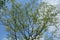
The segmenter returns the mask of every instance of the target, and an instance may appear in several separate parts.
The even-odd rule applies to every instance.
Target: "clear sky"
[[[5,27],[2,25],[0,25],[0,40],[2,40],[6,35]]]

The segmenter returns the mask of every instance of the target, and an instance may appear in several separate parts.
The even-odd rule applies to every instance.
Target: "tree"
[[[19,40],[17,39],[21,40],[20,37],[24,39],[22,40],[26,39],[24,40],[32,40],[36,39],[36,40],[40,38],[47,29],[47,27],[52,26],[50,25],[54,25],[58,22],[55,21],[57,20],[56,17],[58,13],[56,12],[56,8],[52,5],[50,5],[46,3],[43,2],[39,4],[36,6],[36,1],[34,0],[30,2],[26,3],[27,4],[23,6],[22,4],[18,3],[16,4],[14,0],[11,1],[12,5],[10,6],[12,6],[11,10],[8,10],[8,8],[4,8],[0,15],[0,20],[5,27],[6,25],[6,29],[8,33],[8,37],[12,39],[10,40]]]

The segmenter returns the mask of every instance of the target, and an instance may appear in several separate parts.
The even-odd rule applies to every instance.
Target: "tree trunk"
[[[15,32],[15,40],[17,40],[17,37]]]

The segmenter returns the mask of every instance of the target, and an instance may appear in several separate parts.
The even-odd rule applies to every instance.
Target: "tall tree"
[[[46,4],[48,3],[41,2],[41,3],[37,5],[36,2],[38,1],[34,0],[30,2],[30,1],[24,5],[23,5],[19,3],[16,4],[16,1],[12,0],[10,2],[12,3],[11,7],[12,7],[9,11],[8,8],[5,8],[1,11],[0,16],[0,20],[4,26],[6,26],[7,31],[8,33],[8,37],[12,39],[10,40],[19,40],[17,39],[22,40],[19,38],[23,38],[23,40],[25,39],[26,40],[32,40],[36,39],[36,40],[40,38],[47,29],[47,27],[52,26],[50,25],[54,25],[58,22],[57,21],[56,17],[58,13],[56,12],[56,8],[52,5]]]

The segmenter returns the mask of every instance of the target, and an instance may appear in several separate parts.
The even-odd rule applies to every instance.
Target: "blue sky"
[[[0,25],[0,40],[2,40],[5,36],[6,38],[6,34],[7,34],[5,30],[5,27],[2,25]]]

